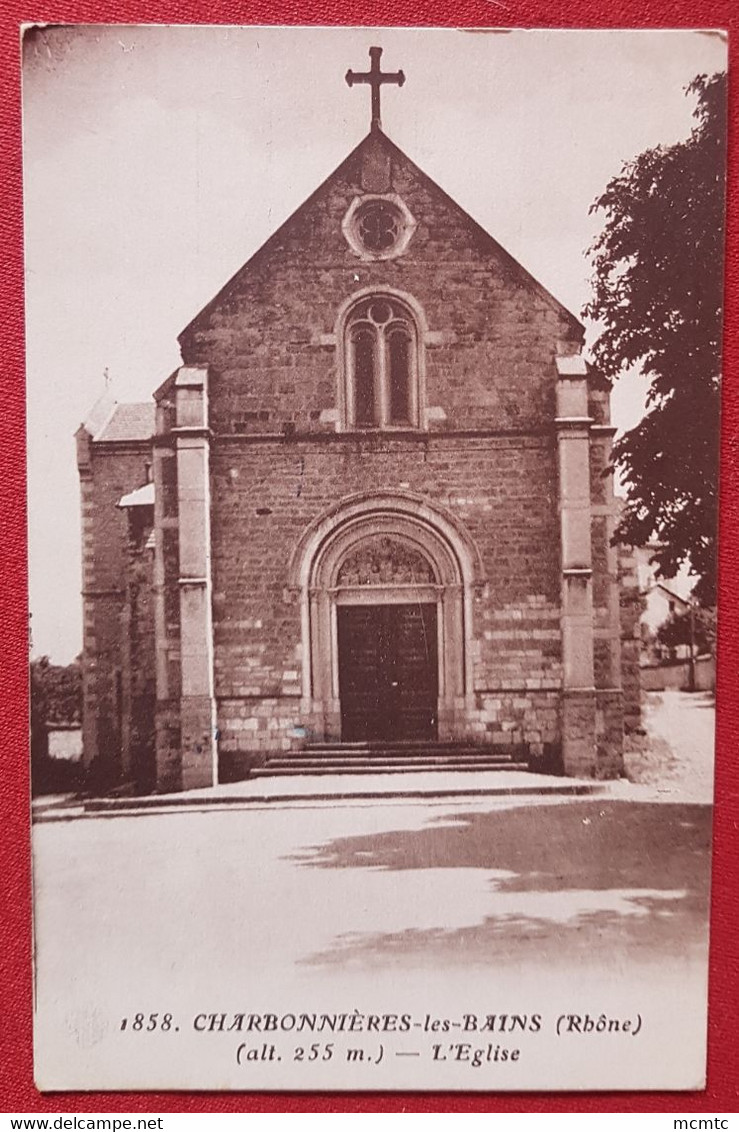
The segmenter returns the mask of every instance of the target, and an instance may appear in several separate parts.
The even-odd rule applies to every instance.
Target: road
[[[710,804],[713,798],[714,739],[715,729],[715,703],[711,693],[691,693],[670,690],[663,692],[653,692],[645,694],[642,714],[646,737],[627,743],[627,770],[632,781],[653,786],[656,798]]]

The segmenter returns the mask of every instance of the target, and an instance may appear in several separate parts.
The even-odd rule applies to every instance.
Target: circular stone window
[[[383,196],[359,197],[352,202],[342,223],[344,235],[353,250],[360,258],[369,260],[388,259],[404,252],[416,228],[416,222],[402,200],[395,193]]]
[[[398,208],[389,202],[373,200],[365,204],[358,210],[356,218],[356,228],[359,240],[365,249],[372,253],[386,252],[393,248],[397,243],[403,227],[403,217]]]

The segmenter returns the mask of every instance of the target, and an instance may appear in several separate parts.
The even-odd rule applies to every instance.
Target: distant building
[[[712,690],[715,685],[715,658],[707,653],[701,654],[698,641],[691,647],[688,627],[685,642],[670,644],[660,639],[660,630],[674,619],[690,613],[691,606],[690,594],[695,580],[685,570],[666,583],[656,578],[656,565],[651,561],[657,548],[655,544],[633,550],[641,598],[640,631],[640,679],[643,690],[688,689],[692,686],[697,690]]]
[[[690,611],[690,602],[671,590],[668,586],[660,582],[656,582],[644,593],[644,610],[641,617],[642,639],[642,663],[658,663],[666,661],[684,660],[690,657],[690,647],[688,643],[671,646],[661,643],[658,637],[658,630],[674,617]]]

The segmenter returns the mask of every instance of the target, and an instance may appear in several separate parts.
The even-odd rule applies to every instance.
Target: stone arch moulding
[[[449,739],[462,732],[465,712],[472,700],[472,625],[474,592],[484,581],[481,558],[470,536],[446,509],[438,508],[411,494],[387,494],[350,496],[317,520],[305,531],[294,552],[289,567],[289,586],[300,597],[301,613],[303,708],[314,720],[313,729],[325,739],[339,739],[341,730],[337,620],[337,606],[359,600],[382,603],[434,601],[437,605],[439,684],[438,722],[440,739]],[[413,555],[419,555],[429,564],[431,577],[402,587],[393,583],[345,589],[339,582],[340,569],[348,558],[380,537],[402,544]]]
[[[345,431],[352,428],[351,395],[351,377],[348,355],[347,330],[354,308],[364,300],[370,298],[394,300],[406,308],[415,324],[416,334],[416,344],[414,362],[414,414],[415,420],[414,429],[424,428],[426,401],[426,347],[437,339],[429,330],[425,314],[421,305],[410,293],[388,285],[361,287],[345,300],[339,309],[334,330],[334,339],[336,344],[337,376],[338,381],[336,402],[339,412],[338,430]]]

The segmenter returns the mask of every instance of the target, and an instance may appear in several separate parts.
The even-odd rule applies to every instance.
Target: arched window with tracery
[[[379,295],[365,298],[352,309],[346,323],[347,425],[359,429],[418,428],[419,418],[418,373],[419,369],[419,337],[415,319],[406,305],[394,297]]]

